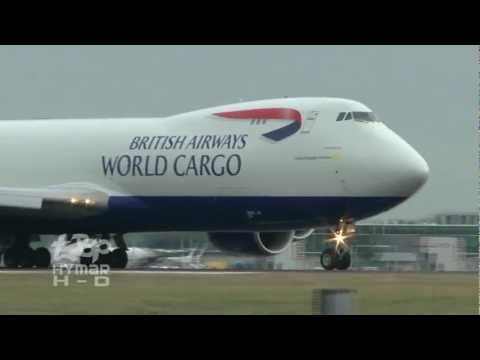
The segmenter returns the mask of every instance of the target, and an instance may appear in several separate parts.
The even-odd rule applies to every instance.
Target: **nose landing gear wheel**
[[[337,256],[335,251],[333,248],[329,248],[325,250],[324,250],[321,255],[320,260],[322,267],[326,270],[331,270],[335,269],[336,265]]]
[[[351,264],[351,256],[349,252],[345,252],[342,254],[337,256],[336,268],[339,270],[345,270],[349,268]]]
[[[320,260],[322,267],[326,270],[331,270],[336,269],[341,270],[345,270],[349,268],[351,264],[351,256],[348,251],[344,251],[339,253],[332,248],[328,248],[322,252]]]

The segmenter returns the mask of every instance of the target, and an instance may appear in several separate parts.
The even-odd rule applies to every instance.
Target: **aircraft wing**
[[[0,212],[5,213],[11,212],[16,213],[27,211],[51,217],[79,217],[86,216],[105,211],[107,209],[110,192],[93,184],[75,183],[66,184],[51,186],[44,188],[24,188],[0,187]]]

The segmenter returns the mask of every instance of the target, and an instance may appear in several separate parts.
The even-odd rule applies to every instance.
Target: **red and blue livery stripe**
[[[301,113],[297,110],[289,108],[262,108],[260,109],[252,109],[215,113],[214,115],[229,119],[246,120],[292,120],[293,122],[281,128],[263,134],[264,137],[274,141],[280,141],[296,133],[301,127],[302,118]]]

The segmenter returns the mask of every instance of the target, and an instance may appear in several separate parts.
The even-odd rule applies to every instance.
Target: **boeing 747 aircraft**
[[[214,245],[226,251],[263,255],[275,255],[286,249],[291,243],[307,237],[314,228],[334,226],[333,243],[320,257],[325,269],[347,269],[350,265],[350,255],[345,242],[355,221],[389,210],[412,196],[426,181],[429,170],[425,161],[412,147],[377,118],[370,108],[356,101],[336,98],[283,98],[242,103],[205,109],[162,118],[85,119],[0,121],[0,147],[1,155],[0,194],[1,244],[5,245],[4,262],[7,267],[48,267],[51,255],[45,247],[33,250],[29,243],[40,234],[100,233],[114,241],[117,247],[109,257],[113,267],[124,267],[127,262],[127,246],[122,235],[129,232],[158,231],[205,231]]]

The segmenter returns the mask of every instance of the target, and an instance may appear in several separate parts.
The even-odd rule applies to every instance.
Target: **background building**
[[[460,224],[479,225],[479,213],[464,212],[466,213],[446,213],[438,214],[434,216],[434,223],[439,224]]]

